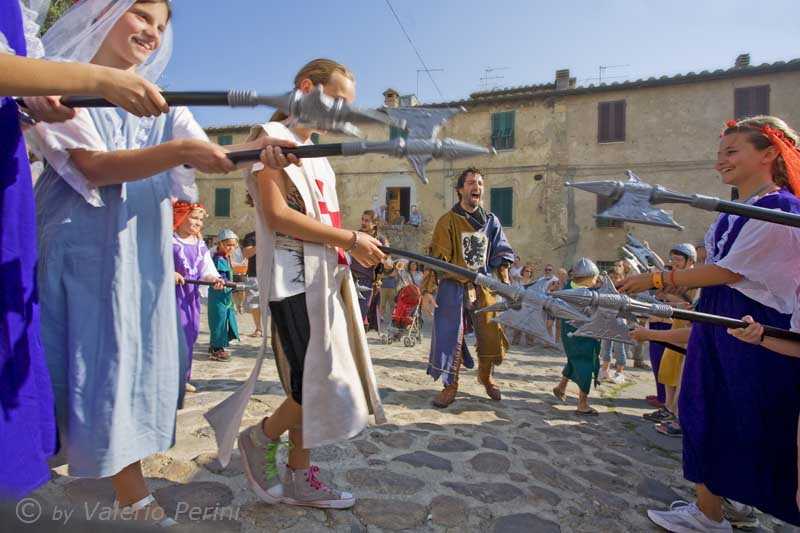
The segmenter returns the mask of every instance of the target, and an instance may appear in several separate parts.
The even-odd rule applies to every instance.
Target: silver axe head
[[[684,228],[678,224],[669,213],[652,205],[650,196],[659,188],[643,182],[632,171],[626,170],[628,181],[597,181],[574,183],[566,183],[566,185],[590,192],[594,194],[609,197],[615,203],[604,212],[594,215],[598,218],[606,218],[634,223],[667,227],[681,230]]]
[[[626,244],[622,248],[636,256],[640,263],[643,263],[646,267],[645,271],[649,270],[651,265],[660,270],[664,270],[665,265],[661,259],[641,241],[640,241],[631,234],[628,232]]]
[[[318,86],[308,94],[304,94],[299,89],[280,97],[261,97],[262,101],[268,100],[277,108],[292,116],[294,123],[309,125],[322,130],[333,130],[359,137],[364,137],[361,130],[353,123],[378,122],[405,129],[407,125],[403,119],[397,116],[392,116],[381,110],[363,109],[352,106],[342,99],[329,96],[324,93],[322,84]]]
[[[617,310],[598,307],[590,309],[590,320],[582,322],[572,322],[571,324],[577,328],[570,336],[588,337],[602,339],[608,339],[628,343],[636,343],[630,336],[628,324],[623,318],[619,317]],[[604,273],[602,286],[596,291],[592,291],[599,295],[619,295],[607,273]]]
[[[569,302],[574,305],[588,308],[590,312],[590,320],[580,325],[573,335],[616,341],[628,344],[637,344],[630,334],[629,321],[641,316],[656,316],[667,318],[672,317],[672,309],[667,305],[659,303],[647,303],[616,293],[604,293],[587,289],[571,289],[567,290],[553,291],[554,295]]]
[[[646,272],[649,270],[648,266],[641,261],[636,254],[635,254],[624,245],[621,245],[620,249],[624,258],[635,272],[640,273]]]
[[[497,153],[493,148],[486,148],[450,138],[440,139],[436,138],[442,126],[453,116],[466,110],[462,107],[452,108],[397,107],[383,109],[393,119],[405,123],[405,130],[407,134],[406,139],[396,139],[398,145],[397,154],[406,157],[423,183],[429,183],[425,168],[429,162],[435,158],[440,159],[453,160],[462,158]]]
[[[550,280],[544,279],[538,281],[526,289],[522,289],[522,294],[517,298],[507,300],[505,304],[506,308],[503,313],[490,319],[511,328],[517,329],[536,338],[549,347],[558,348],[557,340],[555,336],[555,328],[548,328],[548,320],[552,321],[554,317],[566,317],[571,320],[587,320],[588,318],[564,301],[549,296],[546,290]],[[493,310],[491,306],[477,312],[483,312]]]

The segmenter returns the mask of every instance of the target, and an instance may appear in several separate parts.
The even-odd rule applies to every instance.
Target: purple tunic
[[[20,130],[16,106],[11,98],[5,98],[0,104],[0,276],[4,281],[0,296],[0,458],[0,501],[20,498],[50,480],[47,458],[57,449],[54,402],[51,383],[40,338],[38,292],[36,284],[36,227],[31,174],[27,154]],[[0,30],[19,55],[25,55],[26,49],[18,0],[0,0]]]
[[[684,476],[690,481],[705,484],[714,494],[754,506],[784,521],[800,526],[800,515],[795,497],[797,490],[797,433],[800,408],[800,359],[783,356],[758,346],[744,343],[727,334],[724,327],[694,323],[685,360],[679,406],[683,437]],[[726,285],[703,288],[698,306],[699,311],[737,318],[749,314],[759,323],[789,329],[790,316],[763,305]],[[756,205],[800,214],[800,200],[786,191],[760,199]],[[727,255],[747,219],[738,217],[723,250],[712,250],[721,258]],[[715,237],[716,244],[729,225],[726,214],[718,225]],[[775,265],[774,268],[794,268],[794,265]],[[764,268],[770,268],[769,259],[765,257]]]
[[[178,312],[180,319],[180,323],[188,349],[188,364],[186,374],[186,382],[190,380],[193,348],[199,333],[200,313],[201,312],[200,287],[196,285],[176,285],[176,292]],[[197,243],[191,244],[183,242],[174,234],[173,239],[173,253],[176,272],[180,274],[186,279],[198,280],[202,278],[203,266],[203,261],[208,249],[203,239],[197,239]]]

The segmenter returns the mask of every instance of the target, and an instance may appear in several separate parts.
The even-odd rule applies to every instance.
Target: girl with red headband
[[[684,436],[683,443],[684,476],[697,485],[697,503],[662,512],[648,511],[652,521],[670,531],[731,531],[731,524],[723,517],[722,497],[754,506],[792,524],[800,525],[800,512],[795,502],[797,453],[796,440],[800,407],[800,359],[783,357],[763,347],[745,343],[727,334],[723,327],[694,323],[688,345],[679,401]],[[789,329],[800,280],[800,270],[792,267],[800,256],[800,229],[721,213],[706,234],[707,264],[695,268],[628,277],[620,291],[635,293],[655,287],[704,287],[697,310],[727,316],[751,315],[758,323]],[[760,116],[729,123],[721,136],[716,167],[724,183],[738,188],[743,203],[800,214],[800,155],[797,151],[798,134],[777,117]]]
[[[173,256],[175,267],[176,292],[178,312],[185,342],[188,348],[188,361],[185,377],[185,391],[196,392],[196,388],[190,383],[193,347],[199,334],[200,310],[200,296],[202,288],[196,285],[186,285],[186,279],[214,282],[213,289],[222,290],[224,281],[220,277],[215,267],[208,248],[202,238],[201,233],[206,212],[204,204],[177,200],[173,205]]]

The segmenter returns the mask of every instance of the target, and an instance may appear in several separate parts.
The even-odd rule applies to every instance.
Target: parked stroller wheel
[[[412,341],[411,337],[404,337],[404,346],[407,347],[411,347],[412,345]]]
[[[389,339],[387,335],[386,334],[382,334],[384,335],[381,335],[381,340],[382,344],[389,344]]]
[[[390,346],[393,342],[395,340],[391,337],[388,337],[388,343]]]
[[[412,336],[413,337],[409,337],[409,343],[410,347],[414,347],[416,343],[416,341],[414,337]]]

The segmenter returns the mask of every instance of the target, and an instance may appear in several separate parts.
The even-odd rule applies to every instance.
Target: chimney
[[[401,107],[415,107],[419,105],[419,102],[415,94],[411,94],[409,95],[404,95],[399,97],[399,102]]]
[[[390,88],[382,93],[384,97],[384,106],[387,107],[392,107],[392,108],[400,106],[400,94],[395,90]]]
[[[570,73],[569,69],[562,69],[556,71],[556,90],[562,90],[570,88]]]
[[[745,68],[750,66],[750,57],[749,53],[745,54],[740,54],[736,59],[734,67],[738,69]]]

